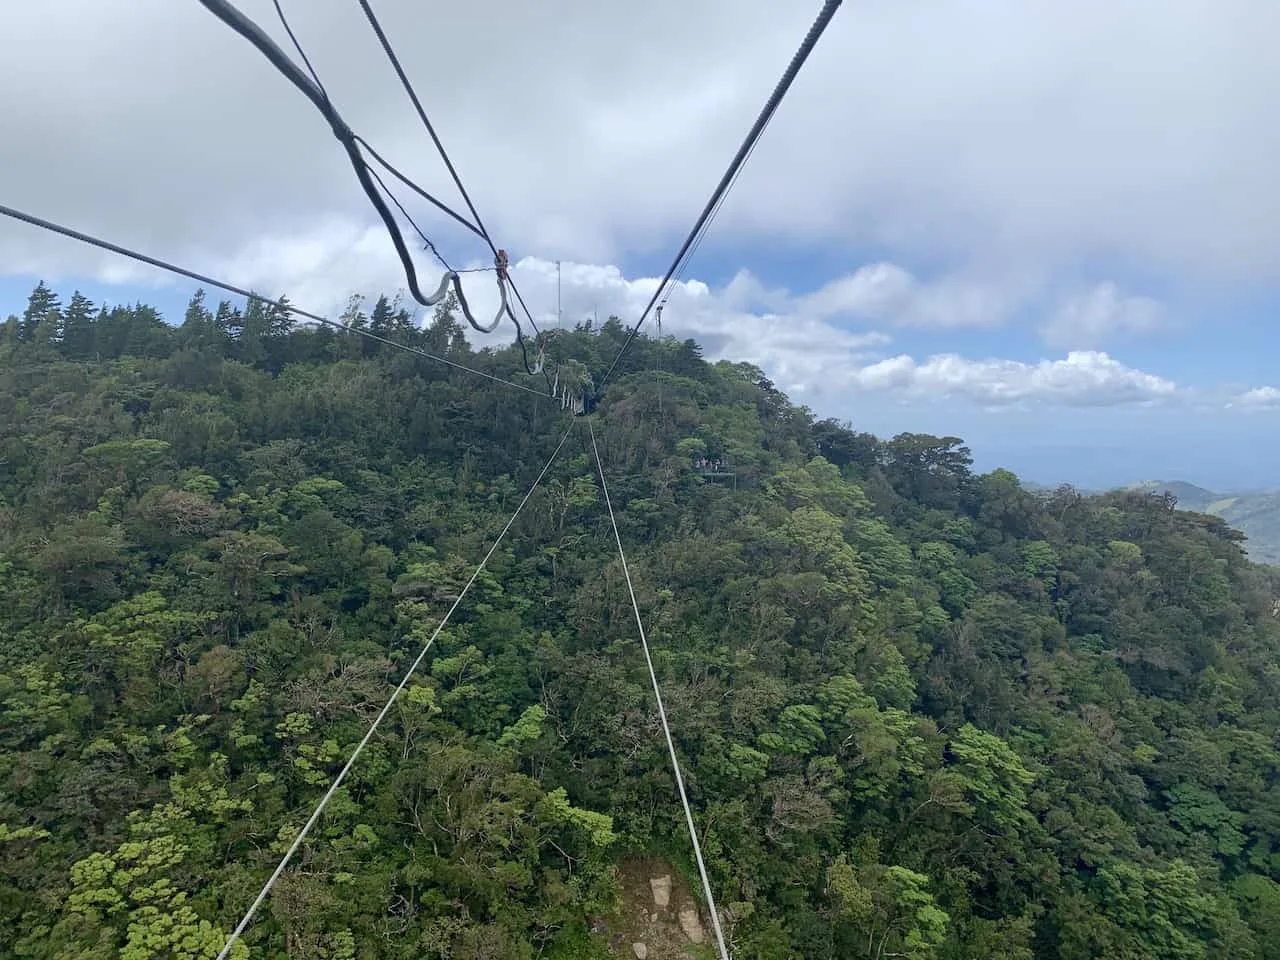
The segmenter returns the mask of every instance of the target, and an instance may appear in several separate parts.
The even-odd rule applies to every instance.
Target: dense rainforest
[[[1245,559],[1238,534],[1216,517],[1177,511],[1170,496],[1027,491],[1009,471],[977,474],[960,439],[909,434],[883,440],[793,405],[752,365],[705,361],[694,342],[637,338],[590,415],[725,930],[736,958],[1235,960],[1280,958],[1280,575]],[[299,327],[284,308],[193,300],[179,324],[143,305],[103,307],[40,286],[0,331],[0,956],[32,960],[212,958],[574,421],[558,405],[339,329]],[[563,449],[246,933],[237,957],[395,960],[606,957],[624,952],[606,934],[624,907],[619,864],[650,857],[699,890],[691,848],[584,419],[579,418]],[[515,349],[474,351],[447,306],[421,326],[383,297],[368,312],[354,299],[343,322],[527,385]],[[627,332],[616,318],[554,337],[551,357],[604,370]]]

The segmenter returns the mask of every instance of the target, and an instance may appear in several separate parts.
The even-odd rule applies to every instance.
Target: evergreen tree
[[[268,336],[274,338],[280,338],[287,337],[294,328],[296,321],[291,309],[291,304],[287,296],[282,295],[274,303],[266,305]]]
[[[237,340],[235,355],[243,362],[255,366],[263,365],[267,358],[266,342],[270,334],[270,319],[268,315],[268,308],[262,300],[255,298],[249,298],[246,304],[239,336]]]
[[[369,319],[369,330],[385,338],[391,331],[393,310],[389,301],[385,295],[381,295],[377,300]]]
[[[61,347],[63,354],[69,358],[80,360],[92,358],[93,353],[95,305],[77,289],[68,304],[64,314]]]
[[[225,338],[231,341],[239,340],[243,331],[244,316],[241,310],[233,307],[229,301],[223,300],[219,302],[214,318],[215,326]]]
[[[28,304],[23,314],[19,330],[19,338],[26,342],[35,342],[41,338],[37,331],[45,325],[43,340],[56,340],[60,332],[59,297],[41,280],[28,298]]]

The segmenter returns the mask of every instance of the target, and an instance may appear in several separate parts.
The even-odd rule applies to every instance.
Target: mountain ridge
[[[1229,491],[1215,491],[1186,481],[1174,480],[1149,480],[1136,482],[1120,489],[1170,493],[1177,498],[1177,509],[1219,517],[1246,536],[1244,547],[1253,561],[1269,564],[1280,564],[1280,489]]]
[[[1107,488],[1075,487],[1083,495],[1100,495],[1111,492],[1143,492],[1172,494],[1177,500],[1176,509],[1218,517],[1246,536],[1244,548],[1252,561],[1270,565],[1280,565],[1280,487],[1272,488],[1217,491],[1188,481],[1176,480],[1143,480]],[[1030,491],[1046,494],[1055,490],[1054,485],[1024,481],[1023,486]]]

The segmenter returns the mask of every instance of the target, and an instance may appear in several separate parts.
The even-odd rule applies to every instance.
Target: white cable
[[[434,642],[479,576],[560,452],[573,426],[572,422],[536,479],[462,590],[363,737],[266,883],[219,953],[216,960],[226,960],[235,942],[240,937],[313,826],[407,683],[422,662]]]
[[[683,807],[720,955],[723,960],[729,960],[711,887],[703,859],[697,834],[659,687],[655,669],[648,644],[607,487],[603,468],[591,420],[587,419],[593,450],[597,463],[603,491],[633,609],[657,704],[658,711],[669,751],[679,793]]]

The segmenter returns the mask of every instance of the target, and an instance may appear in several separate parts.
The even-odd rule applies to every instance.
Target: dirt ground
[[[631,960],[644,953],[646,960],[701,960],[714,958],[713,936],[704,908],[694,896],[683,876],[669,864],[655,858],[631,857],[619,863],[619,878],[622,889],[622,906],[618,915],[599,919],[595,926],[596,935],[606,940],[613,955]],[[683,907],[688,925],[690,908],[696,910],[702,943],[696,945],[682,927],[679,915]],[[657,905],[651,880],[659,880],[669,878],[670,894],[666,906]],[[637,953],[634,944],[644,944],[644,949]]]

